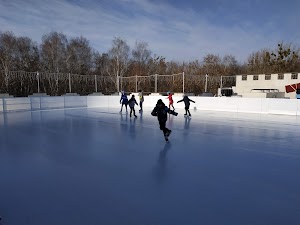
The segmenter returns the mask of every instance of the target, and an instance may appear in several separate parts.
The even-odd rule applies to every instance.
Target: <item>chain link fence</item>
[[[197,95],[206,91],[215,94],[219,87],[231,86],[235,86],[235,76],[217,76],[195,75],[182,73],[166,75],[161,75],[157,74],[146,76],[116,77],[116,76],[84,75],[65,73],[28,72],[18,71],[0,71],[0,93],[7,93],[16,97],[32,95],[34,93],[45,93],[52,96],[57,96],[69,93],[76,93],[80,95],[86,95],[94,93],[112,94],[124,89],[127,93],[138,92],[139,89],[146,93],[165,93],[168,91],[180,93],[193,93]]]

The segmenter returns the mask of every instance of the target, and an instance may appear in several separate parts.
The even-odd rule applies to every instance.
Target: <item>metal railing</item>
[[[0,71],[0,93],[8,93],[15,96],[27,96],[36,93],[45,93],[49,95],[63,95],[67,93],[77,93],[81,95],[87,95],[96,92],[100,92],[104,94],[109,94],[118,92],[123,89],[127,92],[137,92],[141,89],[145,92],[160,93],[170,91],[174,92],[193,93],[198,94],[204,92],[209,92],[216,93],[218,87],[222,87],[229,84],[234,85],[235,81],[231,81],[223,76],[195,75],[182,73],[166,75],[161,75],[157,74],[145,76],[136,76],[126,77],[112,76],[90,75],[82,75],[66,73],[27,72],[21,71],[7,71],[9,72]],[[234,79],[234,76],[229,76],[233,79]]]

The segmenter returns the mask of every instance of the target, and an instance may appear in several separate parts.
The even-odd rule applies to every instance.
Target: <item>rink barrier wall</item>
[[[241,98],[219,97],[206,97],[193,96],[189,97],[197,103],[191,103],[190,109],[205,110],[235,112],[270,114],[295,115],[300,115],[300,100],[294,99],[259,98]],[[112,109],[116,108],[120,109],[120,96],[58,96],[56,97],[45,96],[41,97],[0,98],[0,112],[25,111],[51,110],[54,109],[77,108],[86,108],[99,107],[107,109]],[[155,105],[158,99],[162,99],[168,106],[168,100],[166,96],[144,96],[145,100],[143,106],[146,109],[152,109]],[[183,97],[173,96],[175,109],[184,109],[184,102],[178,103],[176,102]],[[138,105],[136,108],[139,109]],[[139,103],[138,98],[137,101]]]

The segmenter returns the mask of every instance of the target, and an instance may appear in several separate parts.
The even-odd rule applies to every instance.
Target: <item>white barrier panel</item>
[[[64,108],[76,108],[87,107],[87,96],[64,96]]]
[[[31,103],[31,110],[33,111],[40,110],[41,108],[41,97],[30,97]]]
[[[51,97],[40,97],[41,99],[41,104],[40,102],[41,110],[52,109],[61,109],[65,107],[64,98],[65,97],[59,96],[55,96]]]
[[[268,113],[273,114],[278,114],[293,115],[297,115],[297,106],[298,100],[294,99],[269,99],[268,112]]]
[[[190,109],[197,107],[198,110],[211,110],[216,111],[239,112],[271,114],[296,115],[300,115],[300,100],[294,99],[249,98],[211,97],[190,96],[189,98],[195,101],[196,103],[191,102]],[[35,97],[13,98],[4,98],[0,99],[0,112],[19,111],[34,111],[48,109],[79,108],[84,107],[100,107],[110,111],[115,111],[120,109],[120,96],[60,96],[56,97]],[[145,108],[151,109],[155,107],[158,99],[162,99],[164,103],[168,106],[168,101],[167,96],[145,96],[143,106]],[[184,109],[184,102],[176,103],[183,98],[180,96],[173,96],[175,109]],[[137,103],[139,103],[139,98],[136,96]],[[132,96],[128,96],[129,100]],[[138,105],[135,109],[139,109]]]
[[[262,98],[235,98],[237,101],[238,99],[237,112],[255,113],[261,113],[262,111],[262,105],[265,103],[262,103],[262,100],[266,100]]]
[[[3,99],[1,97],[0,102],[0,112],[3,112],[4,111],[3,106]]]
[[[30,98],[26,97],[21,97],[19,98],[3,98],[3,111],[31,111],[31,103]]]
[[[109,104],[108,100],[109,100],[108,96],[87,96],[87,107],[89,108],[96,107],[100,107],[107,108]]]
[[[117,108],[121,107],[120,102],[120,96],[108,96],[108,108]],[[128,101],[130,98],[130,96],[128,96]]]
[[[223,98],[203,97],[191,97],[190,99],[194,100],[196,102],[195,107],[196,105],[197,109],[208,110],[222,111],[237,112],[238,110],[238,105],[239,99],[237,98]],[[193,107],[193,103],[191,103],[191,108]]]
[[[166,98],[166,96],[145,96],[144,98],[143,107],[148,108],[154,108],[156,104],[159,99],[162,99],[164,103],[168,106],[168,102],[169,102]],[[139,105],[139,98],[137,101]],[[174,100],[175,103],[175,98],[173,98]]]

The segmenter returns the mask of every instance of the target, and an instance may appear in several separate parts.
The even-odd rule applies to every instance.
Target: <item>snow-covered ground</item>
[[[170,116],[166,126],[173,131],[170,137],[170,143],[165,143],[156,118],[150,115],[151,109],[147,109],[135,119],[124,113],[120,114],[117,109],[90,108],[86,109],[54,110],[30,112],[16,112],[0,114],[0,214],[3,225],[25,224],[30,225],[89,225],[93,224],[114,225],[232,225],[274,225],[278,224],[299,225],[300,219],[300,117],[237,113],[191,110],[192,119],[184,118],[182,108],[177,117]]]

